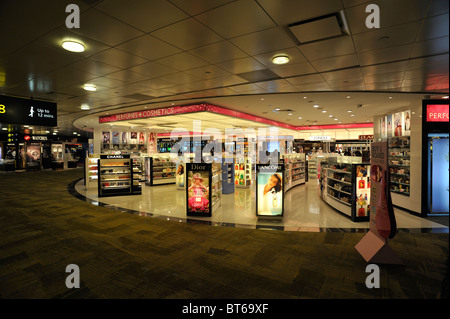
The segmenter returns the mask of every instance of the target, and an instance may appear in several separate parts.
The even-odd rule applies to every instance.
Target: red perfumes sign
[[[435,104],[429,104],[431,105],[427,105],[427,122],[449,122],[449,105]]]

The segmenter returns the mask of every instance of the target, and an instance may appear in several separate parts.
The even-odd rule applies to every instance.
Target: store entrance
[[[427,203],[430,214],[449,214],[449,134],[441,134],[435,133],[433,134],[428,134],[428,193],[427,195],[428,199]]]

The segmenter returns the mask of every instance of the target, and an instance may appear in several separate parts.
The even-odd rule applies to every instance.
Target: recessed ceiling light
[[[289,116],[294,115],[292,113],[288,113],[288,115],[291,115]]]
[[[312,106],[315,108],[318,108],[319,106],[320,105],[316,104]]]
[[[336,118],[333,120],[337,121],[339,119]]]
[[[330,118],[334,117],[332,116],[334,115],[329,115]]]
[[[265,98],[261,98],[261,101],[265,100],[263,99]]]
[[[279,55],[281,56],[275,56],[272,60],[273,63],[276,64],[280,65],[281,64],[285,64],[289,62],[290,61],[289,57],[284,55]]]
[[[339,122],[339,124],[343,122],[339,121],[338,124]]]
[[[55,133],[54,131],[53,135],[57,135],[56,131]]]
[[[389,99],[392,99],[392,96],[390,96]]]
[[[89,91],[95,91],[97,90],[95,85],[91,84],[86,84],[83,86],[84,90]]]
[[[76,133],[78,132],[73,132],[74,135],[78,134]]]
[[[85,46],[81,43],[76,41],[70,40],[66,40],[68,41],[63,41],[62,46],[65,50],[72,52],[84,52],[85,50]]]
[[[274,109],[277,111],[278,111],[281,109],[279,108]]]
[[[326,113],[327,111],[326,110],[322,110],[322,113]]]
[[[298,119],[302,119],[302,117],[298,117]]]
[[[352,113],[352,111],[351,110],[347,110],[348,113]]]
[[[355,114],[351,114],[350,116],[355,116]]]
[[[305,97],[304,95],[304,99],[307,99],[306,95]]]
[[[345,97],[348,99],[351,97],[349,96]]]
[[[89,110],[90,108],[90,106],[86,103],[82,103],[81,108],[83,110]]]
[[[449,96],[444,96],[441,98],[445,99],[449,99]]]

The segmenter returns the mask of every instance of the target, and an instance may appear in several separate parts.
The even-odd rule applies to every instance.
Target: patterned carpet
[[[448,233],[399,233],[389,244],[403,261],[405,266],[380,265],[380,289],[368,289],[365,284],[367,274],[365,270],[367,264],[353,247],[365,233],[311,232],[290,232],[217,227],[181,223],[127,214],[88,204],[70,195],[66,188],[69,183],[83,176],[81,168],[75,170],[0,174],[0,189],[2,196],[0,212],[0,297],[5,299],[20,298],[109,298],[228,299],[281,299],[302,298],[325,299],[432,299],[448,297]],[[81,289],[68,289],[65,284],[66,276],[65,269],[68,264],[76,264],[80,267]]]

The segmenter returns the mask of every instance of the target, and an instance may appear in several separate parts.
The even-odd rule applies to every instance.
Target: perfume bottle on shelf
[[[278,197],[275,191],[276,190],[272,190],[272,194],[273,196],[272,201],[272,205],[274,208],[278,206]]]

